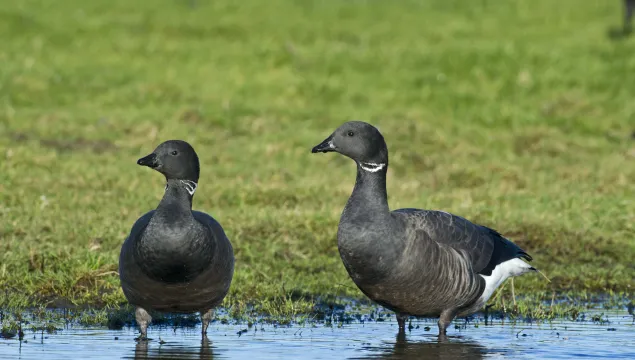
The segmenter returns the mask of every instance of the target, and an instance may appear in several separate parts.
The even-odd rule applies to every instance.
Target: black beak
[[[158,162],[156,154],[153,153],[151,154],[139,159],[137,162],[138,165],[147,166],[154,169],[158,166]]]
[[[333,143],[333,135],[331,135],[318,145],[314,147],[313,146],[312,153],[314,153],[323,152],[323,153],[335,151],[337,149],[336,148]]]

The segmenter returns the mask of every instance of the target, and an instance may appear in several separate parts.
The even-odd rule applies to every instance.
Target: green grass
[[[178,138],[191,142],[200,155],[203,170],[193,208],[207,211],[220,221],[234,245],[237,271],[225,306],[238,315],[244,308],[283,317],[310,312],[313,304],[345,297],[363,299],[346,274],[337,252],[336,233],[339,217],[356,177],[353,162],[338,155],[310,155],[310,149],[346,120],[364,119],[380,127],[388,142],[390,155],[388,186],[391,208],[412,207],[446,210],[497,229],[529,251],[553,283],[531,274],[515,280],[516,294],[533,300],[518,307],[551,300],[553,293],[584,299],[603,293],[631,296],[635,287],[635,142],[630,135],[635,129],[634,39],[607,36],[621,22],[621,2],[584,0],[426,1],[332,0],[260,1],[112,0],[78,1],[23,0],[0,3],[0,172],[0,308],[76,305],[115,308],[125,303],[116,272],[120,246],[136,218],[157,205],[164,188],[162,176],[134,163],[164,140]],[[495,302],[511,304],[507,289]]]

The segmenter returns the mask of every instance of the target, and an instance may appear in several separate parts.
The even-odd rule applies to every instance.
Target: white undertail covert
[[[484,279],[486,283],[485,289],[479,300],[482,306],[487,302],[494,292],[504,281],[513,276],[519,276],[532,270],[532,266],[528,264],[519,258],[515,258],[503,262],[497,265],[489,276],[480,274]]]

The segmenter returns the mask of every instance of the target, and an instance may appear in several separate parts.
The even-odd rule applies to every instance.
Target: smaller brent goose
[[[221,303],[228,292],[233,277],[234,265],[233,248],[220,224],[208,214],[192,210],[192,201],[199,177],[199,161],[196,152],[186,141],[172,140],[160,144],[153,153],[138,160],[139,165],[147,166],[163,174],[167,182],[164,195],[157,208],[140,217],[133,226],[121,249],[119,264],[119,272],[123,292],[130,303],[136,307],[135,317],[141,332],[138,340],[147,340],[147,327],[152,319],[148,311],[152,310],[164,312],[187,313],[200,312],[202,320],[202,334],[204,338],[215,307]]]

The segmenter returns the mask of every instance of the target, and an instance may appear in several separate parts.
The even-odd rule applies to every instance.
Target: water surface
[[[331,326],[320,324],[285,327],[257,324],[249,328],[245,325],[223,325],[215,322],[208,331],[208,341],[201,341],[199,328],[182,328],[150,327],[149,336],[154,339],[148,343],[135,343],[134,338],[138,335],[135,328],[126,328],[122,330],[92,329],[72,327],[51,334],[27,331],[22,343],[17,338],[0,340],[0,359],[246,359],[451,359],[493,359],[507,357],[518,359],[553,359],[574,357],[635,359],[635,326],[633,316],[618,311],[604,316],[601,322],[586,319],[575,321],[554,321],[550,323],[538,323],[498,321],[486,325],[481,318],[466,324],[458,319],[448,331],[449,339],[438,343],[435,320],[412,320],[413,329],[398,337],[396,323],[392,321],[355,323]]]

